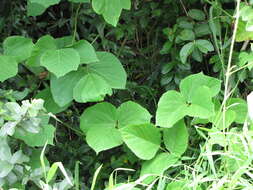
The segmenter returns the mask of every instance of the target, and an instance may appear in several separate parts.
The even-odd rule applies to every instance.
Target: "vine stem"
[[[74,20],[74,29],[72,41],[72,46],[74,44],[77,32],[77,22],[79,11],[81,7],[81,3],[79,3],[78,8],[77,8]]]
[[[225,128],[225,117],[226,107],[226,103],[228,99],[231,94],[230,92],[229,94],[229,82],[231,74],[232,60],[233,52],[236,36],[239,21],[240,13],[240,4],[241,0],[237,0],[236,10],[235,21],[233,32],[231,43],[229,55],[227,68],[225,76],[225,81],[223,105],[223,125]]]

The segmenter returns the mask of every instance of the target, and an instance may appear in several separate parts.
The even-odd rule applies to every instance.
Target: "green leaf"
[[[44,53],[49,50],[55,50],[57,49],[55,39],[49,35],[44,35],[46,36],[43,36],[39,39],[38,40],[35,45],[32,52],[31,57],[28,59],[27,64],[29,66],[37,67],[40,66],[40,59],[43,54]]]
[[[121,145],[123,142],[121,138],[121,136],[119,132],[116,128],[117,116],[117,112],[116,108],[112,105],[108,103],[104,102],[105,103],[100,103],[86,109],[81,116],[80,121],[80,127],[83,132],[86,133],[86,139],[88,144],[98,153],[104,150],[105,150]]]
[[[227,105],[227,109],[230,110],[234,111],[236,115],[235,118],[235,122],[240,123],[238,124],[243,124],[247,118],[247,111],[248,113],[247,105],[246,101],[242,99],[238,98],[230,98],[229,100],[228,98]]]
[[[204,118],[208,118],[214,115],[214,105],[212,102],[212,98],[210,88],[209,88],[205,86],[201,86],[196,89],[195,90],[190,98],[191,99],[187,101],[188,106],[187,111],[187,115],[194,117]],[[200,97],[202,98],[199,98]]]
[[[169,91],[165,93],[164,93],[160,99],[158,104],[158,108],[156,114],[156,125],[163,127],[172,127],[175,123],[181,119],[186,115],[187,115],[187,106],[185,98],[178,92],[174,91]]]
[[[116,26],[118,22],[122,9],[130,9],[131,1],[129,0],[125,0],[121,1],[117,0],[92,0],[92,6],[95,12],[99,14],[102,14],[105,20],[110,24],[114,26]]]
[[[35,147],[43,147],[46,143],[47,142],[49,144],[54,145],[53,141],[55,132],[55,127],[54,127],[51,125],[46,125],[44,126],[43,126],[39,132],[40,133],[24,133],[26,134],[21,133],[17,130],[14,135],[15,137],[16,138],[17,138],[24,141],[28,146]]]
[[[86,138],[88,145],[93,148],[96,152],[97,154],[102,151],[110,149],[120,145],[123,143],[120,133],[115,127],[93,127],[89,129],[87,133]],[[106,126],[105,124],[104,126]]]
[[[48,112],[50,112],[54,114],[60,113],[61,112],[65,110],[66,110],[69,105],[69,104],[63,107],[58,106],[58,105],[54,100],[52,96],[51,92],[49,88],[47,88],[43,90],[38,93],[38,94],[34,97],[39,99],[40,98],[44,100],[45,101],[44,106]]]
[[[196,46],[202,53],[206,54],[208,52],[214,51],[214,48],[211,42],[207,40],[196,40],[196,43],[195,41]]]
[[[172,166],[178,161],[178,157],[174,156],[176,155],[165,153],[161,153],[151,160],[144,162],[143,166],[142,164],[141,172],[140,176],[142,176],[146,174],[152,174],[155,176],[150,176],[145,179],[144,181],[145,183],[149,183],[153,181],[156,178],[160,176],[168,169]]]
[[[183,181],[174,181],[170,183],[169,183],[166,188],[166,190],[191,190],[187,183]],[[200,190],[200,188],[197,188],[197,190]]]
[[[208,118],[214,115],[214,105],[212,102],[212,97],[216,95],[220,89],[220,81],[217,79],[203,75],[201,72],[197,74],[191,75],[181,81],[180,86],[181,93],[174,91],[169,91],[163,94],[159,101],[158,106],[156,117],[156,122],[158,126],[170,128],[178,121],[187,115],[194,117]]]
[[[27,8],[28,12],[28,16],[37,16],[42,14],[48,7],[59,3],[61,1],[59,0],[38,0],[40,1],[36,0],[28,0]]]
[[[87,74],[81,79],[79,81],[74,88],[73,92],[73,96],[76,101],[81,103],[90,102],[102,101],[107,94],[110,95],[112,95],[112,90],[110,86],[108,84],[103,78],[96,74]]]
[[[238,25],[236,36],[236,41],[239,42],[250,40],[253,40],[253,32],[251,31],[246,31],[246,22],[245,22],[240,19]]]
[[[194,27],[194,31],[196,35],[196,37],[201,37],[211,34],[210,28],[208,24],[206,23],[200,23],[202,24],[198,24]]]
[[[181,156],[186,150],[188,146],[188,137],[189,137],[187,129],[183,120],[181,120],[175,124],[172,128],[164,129],[163,131],[163,135],[164,143],[167,149],[172,153],[176,155]]]
[[[79,54],[80,58],[80,62],[83,63],[88,64],[92,63],[97,62],[99,61],[97,57],[96,53],[93,46],[87,41],[85,40],[81,40],[79,41],[72,46]]]
[[[192,9],[188,11],[188,15],[192,18],[199,21],[205,20],[205,13],[202,11],[198,9]]]
[[[144,125],[139,125],[127,126],[123,128],[120,129],[120,130],[123,140],[133,153],[140,158],[144,160],[149,160],[153,158],[158,150],[160,146],[161,140],[161,135],[159,129],[154,126],[155,125],[149,124],[142,124]]]
[[[0,169],[1,167],[0,174],[0,179],[5,177],[11,172],[14,167],[14,165],[6,161],[4,161],[0,160]]]
[[[71,72],[62,77],[58,78],[53,75],[51,75],[50,85],[51,89],[51,91],[54,101],[61,107],[63,107],[70,103],[73,99],[73,91],[75,86],[82,77],[85,76],[85,72],[84,71],[80,69],[80,70]]]
[[[68,0],[69,2],[78,3],[89,3],[91,1],[89,0]]]
[[[91,64],[88,65],[87,68],[89,72],[95,73],[104,78],[111,88],[122,89],[124,89],[126,84],[126,80],[127,76],[125,71],[119,60],[112,54],[107,52],[97,52],[97,57],[98,55],[99,62],[98,62]]]
[[[185,29],[180,32],[178,37],[182,40],[185,41],[191,41],[195,40],[195,35],[193,31],[189,29]]]
[[[224,113],[219,111],[217,111],[215,115],[209,119],[219,130],[223,130],[228,128],[235,120],[236,116],[236,112],[230,109],[228,110],[226,110],[225,115],[225,119],[224,117]]]
[[[221,85],[221,81],[215,78],[204,75],[201,71],[201,73],[194,74],[187,77],[182,80],[180,84],[180,90],[183,96],[189,101],[193,96],[194,91],[200,86],[206,86],[210,88],[212,97],[216,96],[220,91]]]
[[[105,102],[101,103],[99,103],[86,109],[85,110],[82,114],[80,118],[80,126],[81,130],[85,133],[91,128],[95,128],[99,127],[104,128],[109,128],[114,127],[116,126],[117,116],[117,111],[115,107],[112,104]]]
[[[57,78],[63,76],[71,71],[77,70],[78,67],[80,63],[80,57],[78,53],[78,52],[71,48],[66,48],[68,49],[50,50],[45,52],[41,57],[41,65],[46,67],[49,71],[55,74]]]
[[[118,113],[118,120],[119,127],[123,127],[129,125],[137,125],[141,124],[150,123],[150,120],[152,116],[150,114],[147,110],[135,102],[129,101],[122,104],[121,105],[118,109],[117,111]]]
[[[40,168],[41,168],[41,164],[40,159],[41,151],[40,149],[36,149],[34,148],[30,151],[32,151],[32,153],[30,157],[30,159],[28,163],[28,164],[31,168],[33,170]],[[45,156],[44,155],[44,159],[45,165],[49,167],[49,163]]]
[[[34,45],[31,39],[20,36],[13,36],[6,38],[3,43],[4,54],[10,56],[14,57],[17,62],[21,62],[29,58],[31,55],[32,50]]]
[[[190,42],[186,44],[181,48],[180,53],[180,58],[183,63],[186,63],[188,57],[193,51],[195,46],[193,42]]]
[[[8,56],[0,55],[0,69],[1,67],[0,76],[0,81],[3,82],[7,79],[15,76],[18,72],[18,64],[15,60],[14,58]]]

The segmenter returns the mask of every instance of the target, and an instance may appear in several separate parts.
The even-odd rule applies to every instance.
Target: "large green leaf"
[[[220,90],[221,86],[221,81],[215,78],[204,75],[201,71],[201,73],[194,74],[187,77],[181,81],[180,86],[180,90],[182,94],[186,99],[186,100],[190,100],[193,96],[194,91],[200,86],[206,86],[210,88],[212,97],[218,94]]]
[[[9,56],[13,56],[16,60],[17,62],[21,62],[29,58],[31,55],[32,50],[34,45],[31,39],[20,36],[12,36],[7,38],[6,38],[3,43],[4,54]]]
[[[121,145],[123,142],[120,134],[117,128],[123,127],[127,125],[142,124],[149,123],[151,117],[147,110],[137,104],[133,102],[125,102],[117,109],[111,104],[104,102],[105,103],[100,103],[86,109],[81,116],[80,121],[80,127],[82,131],[86,134],[86,139],[89,145],[98,153],[101,151],[105,150]]]
[[[104,128],[109,128],[114,127],[116,126],[117,116],[117,111],[115,107],[112,104],[105,102],[101,103],[99,103],[86,109],[85,110],[82,114],[80,118],[80,126],[81,130],[85,133],[91,128],[97,127]]]
[[[84,71],[80,69],[80,70],[71,72],[62,77],[58,78],[53,75],[51,75],[50,86],[51,91],[54,101],[61,107],[65,106],[70,103],[73,99],[73,90],[75,86],[78,82],[85,74],[85,72]]]
[[[238,98],[231,98],[227,101],[227,106],[229,111],[230,110],[234,111],[236,115],[235,118],[235,122],[242,124],[244,123],[247,118],[247,111],[248,113],[247,105],[246,101],[242,99]]]
[[[158,105],[158,107],[156,115],[156,123],[158,126],[167,127],[172,127],[175,123],[181,119],[186,115],[187,115],[187,110],[188,106],[187,106],[185,98],[178,92],[174,91],[169,91],[165,93],[164,93],[160,99]]]
[[[140,176],[142,176],[146,174],[152,174],[155,176],[150,176],[144,180],[145,183],[149,183],[153,181],[156,178],[160,176],[168,169],[172,166],[178,161],[178,157],[174,156],[176,155],[165,153],[161,153],[151,160],[144,162],[143,166],[142,164],[141,172]]]
[[[49,88],[47,88],[39,92],[36,96],[36,98],[40,98],[44,100],[44,106],[48,112],[50,112],[54,114],[56,114],[61,112],[67,109],[67,108],[70,104],[65,105],[67,106],[62,107],[58,106],[58,105],[54,100],[52,96],[51,92]]]
[[[98,153],[105,150],[113,148],[122,144],[123,142],[119,131],[114,127],[106,127],[106,125],[103,126],[105,127],[99,127],[101,126],[95,127],[93,127],[89,129],[86,135],[86,138],[87,142],[89,145],[91,147]]]
[[[149,160],[153,158],[158,150],[160,146],[161,140],[161,135],[159,129],[154,126],[155,125],[149,124],[145,124],[141,125],[132,125],[121,128],[120,130],[123,140],[133,153],[140,158],[145,160]]]
[[[197,87],[190,98],[187,102],[188,106],[187,111],[187,115],[194,117],[204,118],[208,118],[215,114],[214,106],[214,105],[212,101],[211,91],[210,88],[209,88],[205,86],[199,86],[201,87]],[[199,98],[200,97],[202,98]]]
[[[9,78],[13,77],[14,76],[18,73],[18,64],[15,60],[14,58],[8,56],[0,55],[0,69],[1,67],[0,76],[0,81],[2,82]]]
[[[105,20],[110,24],[114,26],[116,26],[118,22],[122,9],[130,9],[131,4],[131,0],[92,0],[92,6],[95,12],[99,14],[102,14]]]
[[[102,101],[107,94],[110,95],[112,95],[112,90],[111,88],[108,84],[103,78],[96,74],[87,74],[81,79],[79,81],[74,88],[73,92],[73,96],[76,101],[79,102],[83,103],[88,102],[93,102]]]
[[[166,147],[170,152],[179,156],[180,156],[186,151],[188,144],[188,132],[183,120],[181,120],[175,124],[172,128],[164,129],[163,133],[163,137],[164,143]]]
[[[54,145],[53,141],[55,132],[55,127],[54,127],[51,125],[45,125],[40,129],[39,133],[24,133],[26,134],[21,133],[17,130],[14,135],[15,137],[16,138],[17,138],[24,141],[26,144],[32,147],[43,147],[46,143],[47,142],[49,144]]]
[[[55,74],[55,76],[59,78],[59,77],[63,76],[71,71],[77,70],[78,67],[80,63],[80,57],[78,53],[78,52],[71,48],[67,48],[65,49],[53,50],[49,50],[44,53],[41,57],[41,65],[46,67],[49,71]]]
[[[108,103],[104,102],[105,103],[100,103],[86,109],[83,113],[80,119],[80,127],[83,132],[86,133],[86,139],[88,144],[98,153],[101,151],[105,150],[121,145],[123,142],[121,138],[121,136],[119,132],[116,128],[117,116],[117,112],[116,108],[112,105]]]
[[[81,40],[79,41],[72,46],[79,54],[80,56],[80,62],[83,63],[88,64],[100,61],[98,59],[94,48],[88,41],[84,40]]]
[[[40,66],[40,59],[43,54],[44,53],[49,50],[55,50],[57,49],[55,39],[49,35],[44,35],[46,36],[43,36],[36,42],[34,47],[30,58],[28,59],[27,64],[29,66],[34,66],[32,67],[39,66]]]
[[[42,14],[48,7],[59,3],[61,1],[59,0],[28,0],[27,5],[28,16],[37,16]]]
[[[203,119],[208,118],[214,115],[214,105],[212,101],[212,97],[218,94],[220,87],[220,80],[206,76],[201,73],[195,74],[186,78],[181,81],[180,86],[181,93],[174,91],[169,91],[163,94],[159,101],[158,106],[156,117],[156,122],[158,126],[165,127],[171,127],[178,121],[187,115],[194,117],[198,117]]]
[[[118,108],[117,112],[118,112],[118,120],[119,127],[123,127],[129,125],[137,125],[141,124],[150,123],[151,116],[149,112],[144,108],[135,102],[129,101],[124,103]]]
[[[127,76],[125,71],[119,60],[112,54],[107,52],[97,52],[97,57],[98,55],[99,62],[98,62],[91,64],[88,65],[87,68],[89,72],[93,72],[99,75],[104,78],[111,87],[112,88],[120,89],[124,89],[126,84],[126,80]]]

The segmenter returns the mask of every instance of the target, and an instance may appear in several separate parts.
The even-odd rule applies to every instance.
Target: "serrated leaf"
[[[214,48],[211,42],[207,40],[196,40],[195,45],[196,43],[196,46],[201,52],[205,54],[209,52],[214,51]]]
[[[181,40],[186,41],[193,41],[195,39],[195,35],[193,31],[189,29],[185,29],[181,31],[178,36]]]
[[[98,55],[99,62],[94,63],[87,66],[89,72],[95,73],[100,76],[104,78],[106,82],[110,85],[111,88],[122,89],[124,89],[126,84],[126,80],[127,76],[125,71],[122,65],[118,59],[112,54],[107,52],[97,52],[97,57]]]
[[[15,60],[14,58],[7,56],[1,55],[0,58],[0,69],[1,67],[0,76],[0,81],[3,82],[9,78],[14,77],[18,72],[18,64]]]
[[[87,74],[81,79],[80,79],[76,85],[73,90],[73,96],[76,101],[79,102],[83,103],[88,102],[94,102],[103,100],[106,95],[112,95],[112,91],[111,87],[108,84],[103,78],[96,74]]]
[[[188,133],[187,129],[183,120],[181,120],[175,124],[172,128],[164,129],[163,132],[163,137],[164,143],[167,149],[172,153],[176,155],[181,156],[186,150],[188,146]]]
[[[32,41],[32,39],[23,37],[21,36],[12,36],[7,38],[6,38],[3,43],[4,54],[13,57],[17,62],[21,62],[29,58],[31,55],[32,50],[34,45]]]
[[[77,70],[78,67],[80,63],[80,57],[78,53],[78,52],[71,48],[65,48],[67,49],[52,50],[46,51],[41,57],[41,65],[45,67],[57,77],[59,78],[72,71]]]
[[[133,153],[138,157],[144,160],[149,160],[153,158],[158,150],[160,146],[161,140],[161,135],[159,129],[154,126],[155,125],[149,124],[145,124],[141,125],[132,125],[121,128],[120,130],[123,140]]]
[[[188,56],[193,52],[194,48],[194,46],[195,46],[193,42],[190,42],[186,44],[181,48],[180,53],[180,58],[183,63],[186,63]]]
[[[205,13],[202,11],[198,9],[191,9],[188,11],[188,15],[192,18],[199,21],[205,20]]]

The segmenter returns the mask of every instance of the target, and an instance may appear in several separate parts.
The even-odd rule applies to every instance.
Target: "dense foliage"
[[[145,0],[2,0],[0,8],[0,152],[0,189],[26,189],[65,190],[69,189],[114,190],[133,190],[144,189],[167,190],[228,190],[237,189],[248,190],[253,189],[253,133],[252,129],[253,111],[253,73],[253,47],[250,42],[253,38],[253,1],[227,0],[163,0],[157,1]]]

